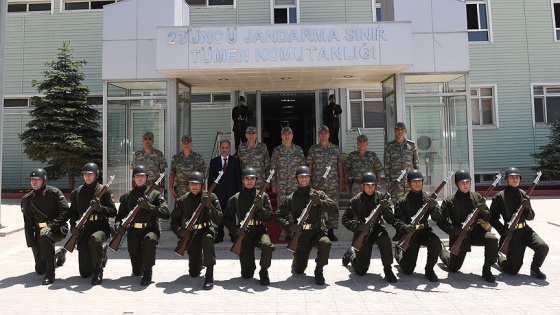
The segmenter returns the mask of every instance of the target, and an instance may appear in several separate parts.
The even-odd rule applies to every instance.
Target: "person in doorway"
[[[245,134],[248,124],[249,120],[253,118],[253,114],[251,109],[246,105],[244,96],[240,96],[237,105],[232,110],[233,129],[234,135],[236,153],[240,144],[247,141]]]
[[[134,156],[129,169],[132,169],[138,165],[145,165],[148,169],[148,175],[149,181],[146,185],[151,185],[159,178],[159,174],[164,172],[168,165],[162,151],[153,148],[154,140],[154,134],[150,131],[146,131],[144,134],[142,139],[143,149],[138,151],[134,151]]]
[[[181,145],[182,151],[175,154],[172,158],[169,179],[169,189],[173,198],[176,199],[188,192],[188,184],[187,180],[191,173],[195,171],[201,172],[203,175],[206,171],[206,166],[203,157],[199,153],[192,151],[193,142],[190,135],[183,135],[181,138]],[[176,190],[174,185],[176,182]]]
[[[339,140],[338,136],[340,127],[340,114],[342,113],[342,109],[340,105],[336,103],[336,98],[334,94],[329,95],[329,104],[323,108],[323,123],[329,128],[330,132],[330,142],[338,146],[339,144]]]

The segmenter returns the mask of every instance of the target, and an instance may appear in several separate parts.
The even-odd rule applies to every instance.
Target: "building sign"
[[[368,24],[324,25],[277,25],[214,27],[159,27],[157,37],[157,67],[159,71],[172,70],[183,70],[267,68],[305,67],[362,66],[375,66],[401,64],[411,64],[412,37],[409,23],[374,23]]]

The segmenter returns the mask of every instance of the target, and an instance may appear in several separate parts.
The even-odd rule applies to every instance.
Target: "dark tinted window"
[[[91,9],[102,9],[103,7],[104,6],[108,4],[115,3],[115,1],[92,1],[91,4]]]
[[[51,11],[51,3],[45,3],[31,4],[30,2],[29,6],[29,10],[30,12],[35,11]]]
[[[277,24],[284,24],[288,23],[288,21],[287,10],[284,8],[280,9],[274,9],[274,23]]]
[[[28,107],[28,99],[4,99],[4,107]]]
[[[88,10],[89,8],[89,2],[75,2],[71,3],[65,3],[65,10]]]
[[[25,4],[8,4],[8,12],[26,12],[27,10],[27,5]]]

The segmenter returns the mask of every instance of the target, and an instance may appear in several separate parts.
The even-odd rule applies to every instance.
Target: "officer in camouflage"
[[[332,213],[338,210],[338,205],[333,201],[322,191],[313,189],[310,184],[310,176],[311,172],[307,166],[298,166],[295,172],[298,185],[297,190],[282,200],[275,218],[276,223],[283,229],[289,229],[294,233],[301,232],[297,248],[293,255],[292,272],[298,274],[302,274],[306,269],[312,247],[316,247],[317,251],[315,275],[315,281],[317,285],[325,285],[325,279],[323,273],[323,267],[328,264],[328,260],[331,246],[331,242],[321,227],[321,217],[324,212]],[[308,201],[312,201],[312,208],[307,219],[303,225],[297,224],[295,220],[290,219],[289,213],[291,213],[293,218],[298,218],[305,209]]]
[[[108,238],[111,232],[108,218],[115,216],[117,212],[112,193],[109,189],[98,199],[97,196],[104,186],[98,183],[99,169],[95,163],[89,162],[84,165],[81,172],[85,183],[71,192],[70,220],[72,227],[72,233],[79,235],[77,242],[77,248],[79,252],[79,269],[80,275],[84,278],[92,276],[91,281],[92,285],[98,285],[102,283],[103,275],[103,269],[107,262],[107,251],[108,245],[104,243]],[[90,206],[93,211],[80,231],[75,228],[77,222],[87,210]]]
[[[407,173],[414,169],[419,169],[419,161],[417,148],[414,142],[406,138],[407,131],[406,126],[403,122],[397,122],[394,129],[395,133],[395,140],[388,142],[385,148],[384,155],[385,177],[388,191],[391,187],[393,180],[397,179],[403,169],[405,169]],[[394,204],[410,190],[410,187],[405,183],[398,183],[399,186],[393,190],[392,199]]]
[[[376,153],[368,150],[368,137],[362,134],[357,137],[357,146],[358,150],[350,152],[346,160],[346,174],[347,176],[346,183],[348,183],[347,192],[353,196],[361,192],[362,192],[361,175],[365,172],[371,172],[375,174],[376,178],[376,183],[381,183],[381,171],[383,171],[383,166]]]
[[[181,144],[182,152],[177,153],[172,157],[171,166],[169,177],[169,189],[173,198],[176,199],[188,192],[188,182],[187,180],[191,173],[195,171],[201,172],[204,175],[206,171],[206,165],[203,158],[199,153],[192,151],[192,139],[190,135],[183,135],[181,139]],[[177,183],[177,191],[175,191],[174,184]]]
[[[325,192],[329,198],[338,204],[339,196],[339,191],[343,190],[345,182],[341,154],[340,150],[338,146],[329,142],[330,133],[328,126],[324,125],[319,128],[318,133],[319,143],[311,146],[308,153],[307,162],[312,174],[311,178],[313,187],[319,183],[327,167],[331,165],[331,169],[321,190]],[[328,214],[326,221],[327,228],[330,241],[338,241],[338,239],[334,234],[334,229],[338,229],[338,222],[339,216],[338,211]]]
[[[121,234],[126,233],[125,228],[120,224],[137,205],[140,209],[129,226],[129,230],[127,234],[127,243],[128,251],[132,266],[132,272],[136,277],[142,274],[141,285],[146,286],[150,284],[152,279],[152,268],[155,264],[156,252],[156,247],[159,243],[160,233],[158,222],[158,218],[166,220],[170,217],[168,206],[162,194],[158,190],[153,190],[148,197],[145,195],[150,186],[147,186],[147,176],[148,172],[146,166],[139,165],[134,168],[132,175],[135,185],[133,189],[127,193],[121,196],[119,209],[115,219],[116,227],[117,232]]]
[[[305,158],[304,153],[301,147],[292,143],[293,137],[293,130],[289,127],[283,127],[281,131],[282,144],[274,148],[271,158],[271,168],[276,170],[272,180],[272,191],[277,194],[278,205],[285,198],[297,189],[297,182],[293,176],[298,166],[305,164]],[[285,241],[288,235],[287,231],[282,230],[278,240]],[[293,221],[293,217],[289,219]]]
[[[48,285],[54,282],[55,276],[55,243],[62,241],[66,236],[68,229],[67,225],[69,206],[67,201],[62,192],[57,188],[52,186],[46,185],[47,179],[47,174],[44,169],[39,168],[32,171],[29,176],[30,183],[33,190],[23,197],[21,203],[21,209],[23,214],[24,224],[24,229],[27,246],[31,248],[35,262],[35,271],[40,275],[45,274],[42,284]]]
[[[130,166],[131,170],[138,165],[145,165],[148,169],[149,180],[148,185],[150,185],[158,179],[160,173],[164,173],[168,165],[165,159],[163,152],[154,148],[153,149],[154,138],[154,134],[150,131],[146,131],[143,136],[143,149],[138,151],[134,152],[134,156]],[[134,183],[131,184],[134,186]]]
[[[256,186],[259,187],[263,184],[270,167],[270,156],[267,148],[265,144],[257,141],[257,129],[253,125],[246,128],[246,134],[247,142],[240,144],[237,153],[239,159],[241,163],[241,168],[242,170],[249,167],[254,168],[258,175]]]

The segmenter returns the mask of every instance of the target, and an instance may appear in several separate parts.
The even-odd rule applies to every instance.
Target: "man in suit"
[[[231,144],[229,140],[222,140],[220,143],[220,156],[213,158],[210,163],[208,179],[208,183],[212,182],[217,178],[220,171],[224,171],[223,175],[215,189],[214,192],[218,197],[221,209],[226,209],[228,200],[231,197],[241,190],[241,176],[240,163],[238,159],[230,154]],[[224,224],[219,225],[215,243],[222,242],[224,237]],[[231,241],[234,242],[235,236],[230,234]]]

